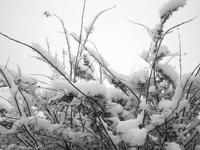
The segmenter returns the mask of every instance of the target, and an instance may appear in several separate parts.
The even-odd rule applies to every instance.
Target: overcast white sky
[[[135,67],[141,67],[142,62],[137,55],[141,53],[143,49],[148,49],[151,41],[144,29],[139,26],[131,24],[125,20],[125,17],[144,24],[150,27],[154,27],[159,22],[158,11],[159,9],[166,0],[87,0],[84,21],[85,26],[97,12],[106,8],[116,5],[116,8],[102,15],[95,24],[95,31],[90,38],[97,46],[99,51],[111,65],[117,71],[127,74]],[[46,10],[59,15],[65,22],[68,31],[79,33],[83,0],[0,0],[0,31],[26,43],[37,42],[45,46],[45,39],[48,37],[52,51],[60,52],[66,45],[63,35],[57,32],[63,30],[57,20],[52,18],[47,18],[42,15]],[[49,69],[46,69],[46,65],[40,63],[32,57],[35,54],[30,49],[12,42],[0,36],[0,64],[5,65],[9,56],[10,58],[9,66],[14,68],[16,64],[20,66],[25,73],[35,73],[48,74]],[[200,61],[200,16],[195,21],[183,26],[180,30],[182,45],[182,51],[188,53],[183,59],[183,66],[184,72],[192,71],[192,70]],[[188,3],[186,7],[180,9],[180,11],[174,14],[167,24],[166,28],[186,20],[200,13],[200,0],[188,0]],[[171,51],[176,52],[178,51],[178,35],[176,30],[167,37],[164,43],[168,46]]]

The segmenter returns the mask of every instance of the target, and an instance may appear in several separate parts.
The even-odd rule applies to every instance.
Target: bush
[[[90,150],[130,150],[163,149],[170,150],[193,149],[198,148],[200,127],[199,110],[200,74],[199,76],[200,64],[195,68],[192,73],[187,74],[177,73],[173,67],[166,62],[163,58],[178,55],[181,59],[181,51],[176,54],[171,53],[169,49],[162,42],[166,35],[175,29],[195,19],[195,17],[187,21],[183,22],[164,31],[164,26],[173,13],[186,4],[186,0],[169,0],[160,10],[160,21],[153,30],[143,25],[132,21],[132,23],[144,26],[147,30],[152,39],[152,43],[148,51],[144,51],[140,56],[149,64],[149,68],[142,68],[128,77],[118,73],[111,69],[103,57],[93,48],[88,46],[88,39],[93,30],[94,24],[98,17],[112,8],[107,9],[98,13],[86,28],[81,27],[81,33],[78,35],[74,33],[69,33],[65,27],[64,21],[58,16],[47,11],[43,14],[47,17],[56,17],[61,23],[68,48],[68,52],[63,53],[63,60],[68,56],[68,64],[62,63],[37,43],[30,45],[14,39],[0,32],[0,34],[8,39],[28,47],[38,54],[36,58],[48,64],[52,70],[52,76],[48,78],[52,81],[45,88],[41,88],[41,83],[36,79],[23,74],[19,67],[17,72],[0,65],[0,81],[1,87],[8,87],[10,94],[8,101],[11,108],[4,106],[0,107],[0,148],[7,149],[52,149],[81,150],[85,149]],[[78,43],[78,49],[75,55],[72,52],[72,48],[69,41],[73,39]],[[105,86],[105,81],[109,82],[109,86]]]

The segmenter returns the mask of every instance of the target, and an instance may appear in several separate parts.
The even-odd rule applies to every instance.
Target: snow
[[[158,58],[160,56],[161,57],[168,56],[170,53],[170,51],[166,45],[161,45],[163,46],[160,46],[158,53]]]
[[[129,130],[128,129],[128,133],[127,131],[126,133],[122,135],[122,139],[127,143],[128,143],[132,146],[138,145],[139,146],[144,144],[146,139],[147,131],[147,129],[143,128],[141,129],[137,128],[133,128]]]
[[[7,69],[8,71],[12,76],[15,80],[20,79],[20,83],[31,85],[33,85],[37,83],[37,80],[35,78],[27,76],[27,75],[22,74],[21,68],[19,67],[18,66],[18,71],[10,70],[12,69]]]
[[[200,145],[196,145],[195,148],[195,150],[200,150]]]
[[[125,100],[129,98],[124,94],[125,93],[120,90],[121,89],[115,88],[111,88],[113,87],[109,88],[108,88],[106,92],[106,96],[108,100],[116,101],[119,100],[123,100],[121,99]]]
[[[162,31],[163,25],[160,23],[158,23],[158,25],[157,23],[153,29],[151,29],[151,36],[153,41],[158,41],[156,40],[160,39],[161,33],[162,35]]]
[[[113,132],[109,131],[108,130],[108,134],[112,140],[115,145],[117,145],[121,142],[121,138],[117,135],[114,135]]]
[[[66,80],[58,78],[59,79],[55,79],[51,81],[52,87],[53,89],[60,90],[60,91],[63,90],[68,93],[75,93],[76,91],[69,82],[66,82]]]
[[[9,130],[7,129],[1,125],[0,126],[0,134],[3,134],[7,132]]]
[[[151,123],[156,126],[161,124],[164,123],[165,119],[165,116],[162,114],[154,114],[150,117],[151,119]]]
[[[116,127],[117,125],[120,121],[119,117],[109,117],[111,118],[106,118],[106,120],[112,121],[112,127]]]
[[[182,85],[180,81],[181,80],[179,80],[176,87],[174,95],[172,98],[172,102],[174,103],[174,107],[177,107],[178,102],[181,100],[183,89]]]
[[[87,75],[88,74],[92,76],[93,76],[93,73],[91,69],[86,66],[81,62],[79,62],[78,67],[79,67],[81,71],[85,71]]]
[[[158,105],[158,108],[161,109],[169,109],[173,108],[174,103],[170,100],[166,99],[164,99],[160,101]]]
[[[60,124],[63,124],[65,120],[66,115],[65,112],[58,112],[58,120]]]
[[[143,112],[141,115],[140,113],[136,119],[131,119],[123,121],[120,121],[117,126],[116,128],[118,133],[121,133],[121,137],[123,141],[130,144],[131,146],[142,145],[145,143],[146,136],[148,131],[146,128],[141,128],[141,129],[138,127],[141,123],[142,125],[143,117]]]
[[[117,126],[117,131],[120,132],[125,133],[131,129],[134,128],[136,128],[142,123],[143,119],[143,115],[141,114],[140,113],[136,119],[131,119],[123,121],[120,121]]]
[[[12,106],[9,102],[5,100],[0,97],[0,111],[2,109],[6,109],[4,110],[9,111],[12,107]]]
[[[141,129],[138,127],[141,123],[142,125],[143,117],[143,112],[141,115],[140,113],[136,119],[131,119],[123,121],[120,121],[117,126],[117,128],[116,126],[117,132],[121,133],[121,137],[124,142],[128,143],[132,146],[139,145],[143,145],[145,142],[146,137],[148,130],[145,128],[141,128]]]
[[[188,0],[170,0],[167,2],[159,9],[159,13],[160,17],[162,17],[170,11],[174,11],[181,7],[184,7],[186,5],[186,1]]]
[[[107,108],[107,112],[110,112],[111,113],[113,117],[117,117],[119,113],[121,113],[123,111],[123,107],[119,104],[115,103],[110,103],[105,107]]]
[[[175,142],[167,142],[166,145],[167,143],[166,150],[181,150],[181,148],[179,144]]]
[[[76,142],[80,142],[81,138],[80,138],[83,133],[78,131],[74,131],[70,128],[67,128],[63,130],[61,134],[62,134],[63,138],[67,140],[71,140],[70,141],[75,143]]]
[[[33,122],[31,123],[35,123],[37,125],[38,129],[41,129],[48,130],[49,126],[50,128],[51,122],[50,121],[44,118],[38,117],[34,117],[36,118],[32,120]]]
[[[55,96],[49,99],[48,100],[48,104],[52,103],[52,102],[62,98],[64,95],[64,93],[57,93]]]
[[[160,70],[165,74],[172,80],[175,85],[179,77],[178,74],[173,66],[169,64],[165,63],[161,64],[163,63],[157,63],[156,66],[157,69]]]
[[[146,99],[143,97],[141,97],[140,102],[141,100],[140,104],[140,108],[143,110],[148,110],[149,109],[149,105],[146,103]]]
[[[75,84],[77,87],[79,89],[84,93],[89,96],[95,96],[99,95],[103,96],[101,95],[105,96],[107,88],[102,84],[101,85],[98,81],[94,81],[92,80],[88,81],[81,79],[83,80],[80,80]]]
[[[21,105],[22,106],[24,106],[24,108],[27,108],[27,106],[24,99],[24,96],[29,106],[30,107],[34,106],[33,105],[34,96],[23,91],[22,90],[22,94],[19,92],[16,94],[16,98]],[[23,96],[21,95],[23,94]]]
[[[60,129],[62,132],[63,126],[64,125],[58,124],[52,124],[48,126],[47,130],[50,132],[56,132],[54,131],[59,132],[60,132]]]
[[[22,125],[26,125],[28,120],[31,118],[23,117],[19,118],[21,119],[16,120],[12,126],[12,128],[5,133],[9,134],[7,133],[14,133],[18,131],[16,130],[22,126]]]
[[[145,83],[148,78],[149,78],[149,72],[147,68],[144,68],[142,69],[132,73],[129,78],[129,81],[134,84],[137,84],[138,82]]]
[[[149,92],[152,93],[156,92],[156,86],[150,86],[149,88]]]

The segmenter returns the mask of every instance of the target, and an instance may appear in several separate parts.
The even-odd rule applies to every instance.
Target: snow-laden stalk
[[[13,84],[15,84],[14,81],[9,81],[9,79],[6,76],[5,72],[2,69],[0,65],[0,71],[7,83],[9,88],[12,89],[13,88],[10,82],[13,82]],[[19,103],[16,97],[16,93],[13,93],[14,95],[13,95],[13,98],[14,98],[20,117],[22,116],[22,113],[20,109]],[[16,85],[15,85],[16,86]]]

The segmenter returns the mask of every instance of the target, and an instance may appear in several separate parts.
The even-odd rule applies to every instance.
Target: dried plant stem
[[[74,77],[73,81],[75,82],[76,80],[76,76],[78,65],[78,61],[80,50],[82,39],[82,33],[83,27],[84,15],[86,3],[86,0],[84,0],[82,12],[81,21],[81,25],[80,29],[79,40],[77,52],[75,59],[74,72]]]
[[[15,97],[13,94],[13,97],[15,101],[17,107],[20,117],[22,116],[22,113],[20,109],[19,104],[16,98],[16,94]],[[1,69],[0,67],[0,71],[7,83],[9,88],[11,89],[11,85],[10,85],[8,80],[6,76],[2,70]],[[0,32],[0,34],[1,34],[1,33]]]
[[[72,64],[72,58],[71,49],[70,42],[68,36],[68,32],[65,26],[64,22],[59,16],[55,14],[50,14],[53,16],[57,18],[60,22],[62,26],[65,37],[66,43],[67,43],[68,51],[69,58],[70,70],[70,79],[69,79],[71,82],[72,78],[72,73],[73,69]]]
[[[182,77],[182,50],[181,41],[180,32],[178,28],[178,34],[179,48],[179,66],[180,74],[179,72],[180,76],[180,81]]]

